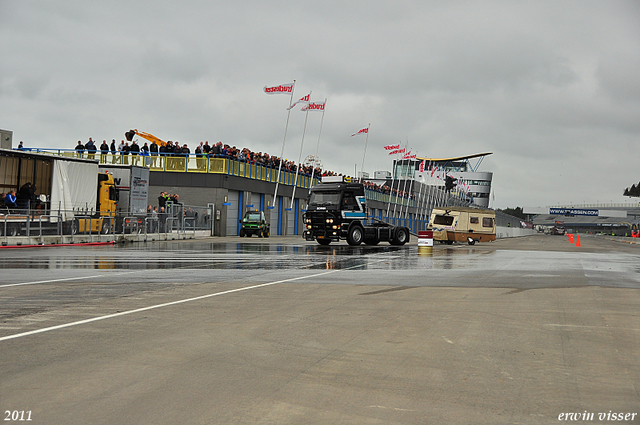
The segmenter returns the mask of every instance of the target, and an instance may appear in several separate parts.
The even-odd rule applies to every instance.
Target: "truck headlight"
[[[326,218],[326,223],[333,223],[333,219],[332,218],[328,218],[327,220]]]

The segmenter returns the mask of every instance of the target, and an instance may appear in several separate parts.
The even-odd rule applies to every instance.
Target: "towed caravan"
[[[444,243],[451,244],[455,241],[460,242],[468,242],[471,246],[477,242],[483,242],[494,241],[496,237],[495,211],[489,210],[465,207],[439,207],[432,210],[430,219],[428,229],[433,231],[433,239]]]

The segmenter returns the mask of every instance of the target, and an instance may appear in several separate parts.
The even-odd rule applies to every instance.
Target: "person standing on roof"
[[[138,155],[140,151],[140,147],[135,140],[131,142],[130,150],[132,157],[132,164],[137,166],[138,162]]]
[[[94,142],[90,136],[89,140],[85,146],[85,147],[87,150],[89,159],[95,159],[95,152],[97,151],[97,147],[96,147]]]
[[[116,142],[113,138],[110,147],[110,149],[112,157],[112,164],[115,164],[117,160],[116,153],[117,153]]]
[[[78,141],[78,143],[75,148],[75,149],[77,156],[81,158],[83,155],[85,148],[81,141]]]
[[[106,141],[104,139],[100,147],[101,153],[100,163],[105,163],[106,161],[106,156],[108,155],[109,151],[109,146]]]
[[[151,157],[152,162],[151,165],[152,167],[156,167],[156,163],[158,156],[159,149],[158,145],[154,142],[153,141],[149,147],[149,151],[152,158]]]

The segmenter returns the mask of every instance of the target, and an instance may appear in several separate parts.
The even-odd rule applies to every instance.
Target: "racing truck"
[[[303,216],[304,231],[303,238],[308,241],[316,240],[320,245],[325,245],[345,239],[349,245],[356,246],[362,243],[369,245],[376,245],[382,241],[386,241],[393,245],[403,245],[409,241],[410,237],[409,228],[391,225],[382,221],[374,220],[367,225],[367,211],[364,187],[363,183],[350,182],[342,177],[323,177],[322,184],[311,187],[307,203],[307,209]]]

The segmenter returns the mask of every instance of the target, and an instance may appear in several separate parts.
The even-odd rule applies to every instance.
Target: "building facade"
[[[444,186],[444,176],[450,176],[457,180],[455,185],[451,192],[455,195],[464,199],[476,206],[483,208],[489,208],[493,172],[483,172],[477,171],[483,159],[492,153],[482,153],[473,155],[449,158],[424,158],[406,159],[394,161],[393,181],[412,180],[421,181],[431,185]],[[424,171],[420,172],[422,166],[424,167]]]

